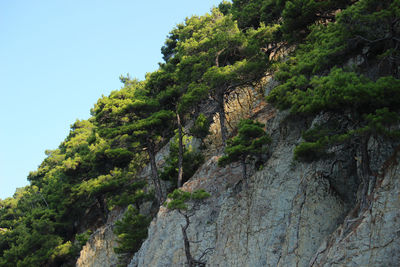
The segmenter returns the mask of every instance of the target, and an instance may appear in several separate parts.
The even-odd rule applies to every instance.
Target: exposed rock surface
[[[379,182],[370,208],[365,211],[358,216],[349,215],[341,226],[337,229],[333,235],[327,238],[309,264],[315,266],[400,266],[400,167],[397,163],[399,159],[395,156],[387,161],[385,173]]]
[[[252,170],[252,174],[247,183],[241,180],[241,170],[239,164],[232,164],[224,169],[217,166],[218,156],[210,157],[190,180],[184,186],[184,190],[190,191],[202,188],[211,193],[211,197],[205,201],[191,218],[188,234],[191,244],[192,255],[197,259],[206,251],[211,251],[202,258],[207,261],[207,266],[386,266],[400,266],[400,171],[393,148],[385,144],[380,140],[371,139],[369,146],[371,158],[371,168],[380,172],[370,207],[359,214],[356,204],[356,197],[359,187],[357,170],[360,163],[358,152],[350,147],[335,147],[330,150],[335,156],[310,163],[299,163],[293,159],[293,150],[301,140],[301,132],[311,125],[326,119],[323,114],[315,118],[313,122],[301,120],[288,120],[286,112],[277,112],[267,105],[257,114],[257,119],[267,125],[267,129],[273,140],[266,162],[261,170]],[[176,211],[170,211],[162,206],[149,227],[149,235],[139,251],[135,254],[129,266],[185,266],[186,261],[182,234],[180,226],[184,224],[184,218]],[[96,246],[89,244],[85,253],[93,259],[91,263],[81,261],[80,266],[112,266],[115,255],[107,254],[105,248],[102,256],[98,256]],[[103,235],[105,239],[102,247],[109,247],[114,237],[108,236],[105,230]],[[94,243],[101,240],[93,237]],[[97,259],[104,259],[101,263]]]
[[[80,256],[77,261],[76,266],[79,267],[95,267],[106,266],[113,267],[118,265],[118,256],[114,252],[113,248],[117,246],[116,237],[113,232],[114,222],[119,219],[122,215],[124,211],[116,211],[111,213],[106,224],[98,229],[93,233],[88,241],[81,251]]]
[[[301,140],[301,133],[306,123],[302,121],[288,122],[283,112],[271,117],[272,110],[260,114],[259,120],[267,122],[267,129],[273,138],[270,156],[263,169],[254,173],[247,185],[240,181],[240,167],[235,165],[222,169],[217,166],[217,157],[210,158],[184,186],[185,191],[203,188],[212,195],[191,220],[191,224],[188,231],[189,239],[193,241],[191,249],[193,256],[197,258],[209,247],[213,251],[205,256],[208,266],[310,266],[336,266],[392,266],[400,263],[399,195],[398,168],[394,168],[385,177],[374,197],[371,210],[364,213],[358,222],[351,223],[360,230],[341,235],[341,225],[355,202],[355,195],[358,187],[357,178],[357,159],[355,151],[337,148],[334,158],[318,161],[310,164],[300,163],[293,160],[293,149]],[[177,212],[161,209],[149,228],[149,236],[128,266],[184,266],[186,262],[180,225],[184,223],[183,217]],[[324,119],[318,116],[315,121]],[[376,159],[377,165],[382,160]]]

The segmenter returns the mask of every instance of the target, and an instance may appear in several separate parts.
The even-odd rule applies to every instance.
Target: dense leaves
[[[128,206],[128,208],[121,220],[116,222],[114,232],[117,236],[117,240],[120,245],[114,249],[116,253],[132,255],[134,253],[139,249],[142,243],[147,236],[147,228],[151,220],[151,219],[141,214],[132,206]]]
[[[293,114],[310,115],[322,112],[331,112],[345,115],[358,123],[349,128],[338,131],[322,125],[318,126],[319,131],[324,131],[330,133],[314,140],[306,140],[296,148],[295,155],[296,159],[311,160],[320,158],[329,147],[362,137],[379,134],[388,137],[397,135],[396,131],[389,127],[399,121],[398,115],[400,100],[400,84],[398,73],[399,60],[398,55],[400,27],[398,18],[400,14],[399,1],[378,1],[366,0],[357,2],[335,15],[335,23],[313,26],[306,40],[288,61],[282,64],[276,76],[282,84],[275,88],[268,97],[269,101],[281,108],[289,108]],[[363,74],[364,70],[368,70],[367,75]]]
[[[199,150],[193,147],[192,143],[194,139],[191,137],[183,137],[183,182],[185,182],[194,174],[197,169],[204,161],[204,157]],[[167,159],[164,167],[160,174],[160,179],[172,181],[174,185],[177,184],[178,171],[178,158],[179,150],[178,137],[176,136],[170,144],[170,152]]]
[[[175,189],[172,193],[168,194],[169,201],[165,204],[168,209],[175,210],[187,210],[188,208],[188,203],[191,202],[198,202],[207,198],[211,195],[208,193],[203,189],[196,190],[192,192],[189,192],[178,189]]]
[[[225,149],[225,154],[219,159],[218,163],[220,166],[224,166],[230,163],[238,161],[242,163],[243,178],[245,179],[247,175],[246,170],[246,165],[248,160],[260,157],[262,153],[266,151],[265,145],[271,141],[269,137],[265,132],[263,124],[247,119],[240,122],[238,126],[238,134],[234,137],[228,141],[228,145]]]

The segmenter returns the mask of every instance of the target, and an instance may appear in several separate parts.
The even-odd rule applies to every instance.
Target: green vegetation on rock
[[[225,166],[230,163],[239,161],[242,166],[242,178],[245,179],[247,178],[247,167],[248,161],[256,158],[261,156],[266,150],[265,145],[271,142],[271,140],[263,128],[265,126],[258,122],[248,119],[240,121],[238,128],[238,134],[234,137],[228,140],[228,144],[225,149],[225,154],[219,159],[218,164],[221,166]]]

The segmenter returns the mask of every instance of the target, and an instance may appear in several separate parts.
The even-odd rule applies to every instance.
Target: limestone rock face
[[[245,182],[241,180],[240,166],[233,164],[225,169],[217,166],[218,156],[210,158],[182,188],[189,191],[203,188],[212,195],[201,207],[191,219],[188,235],[192,242],[191,251],[194,258],[198,258],[206,251],[210,251],[202,259],[207,261],[207,266],[308,266],[314,257],[314,264],[324,263],[322,251],[316,259],[315,254],[342,222],[353,205],[358,185],[355,179],[356,167],[353,151],[339,152],[334,159],[321,160],[310,164],[296,162],[293,158],[293,150],[301,140],[301,132],[304,127],[304,122],[287,122],[285,113],[280,112],[273,116],[269,113],[261,113],[258,119],[267,123],[267,131],[272,134],[273,141],[268,159],[261,171],[253,170],[253,175]],[[150,225],[148,238],[133,258],[129,266],[185,266],[186,261],[183,240],[180,225],[184,225],[184,218],[177,212],[161,208],[157,216]],[[358,245],[354,243],[350,245],[360,252]],[[392,240],[381,241],[382,245],[386,244]],[[393,233],[394,229],[389,227],[388,231]]]
[[[114,235],[111,228],[106,226],[98,229],[89,241],[83,248],[81,251],[80,257],[77,262],[76,266],[80,267],[93,266],[91,267],[112,266],[117,266],[118,262],[118,256],[113,252],[113,247],[117,246]]]
[[[86,244],[82,249],[79,257],[76,264],[77,267],[102,267],[106,266],[113,267],[118,265],[118,255],[114,253],[113,248],[117,246],[116,237],[113,232],[114,222],[119,219],[122,215],[124,211],[116,211],[109,215],[107,224],[101,227],[94,232]]]
[[[400,266],[400,167],[397,163],[399,158],[392,157],[393,162],[388,161],[387,167],[382,179],[378,182],[372,203],[368,210],[357,216],[350,215],[345,219],[343,224],[330,236],[322,244],[309,264],[312,266]]]
[[[206,261],[208,266],[283,266],[399,266],[400,260],[400,168],[396,151],[400,151],[380,140],[371,139],[368,147],[371,158],[371,168],[378,172],[376,187],[371,199],[371,206],[360,213],[356,200],[360,190],[358,171],[360,165],[359,152],[352,148],[340,146],[333,147],[330,152],[335,156],[308,163],[301,163],[293,159],[294,148],[301,142],[301,133],[311,125],[317,124],[327,119],[325,115],[319,115],[312,121],[287,119],[287,112],[277,112],[267,105],[263,111],[259,112],[256,119],[266,124],[267,130],[273,140],[265,157],[265,165],[257,169],[250,167],[251,176],[244,182],[241,177],[241,169],[239,164],[233,164],[221,169],[217,163],[220,155],[211,156],[184,185],[183,190],[192,191],[198,189],[204,189],[211,194],[190,219],[190,225],[187,231],[191,244],[191,253],[194,258]],[[186,266],[186,260],[181,226],[185,223],[183,216],[176,211],[170,211],[163,206],[151,223],[148,236],[141,248],[133,257],[128,266],[132,267],[141,266]],[[115,237],[107,229],[97,231],[99,238],[94,236],[81,253],[81,257],[77,266],[114,266],[116,258],[114,254],[107,254]]]

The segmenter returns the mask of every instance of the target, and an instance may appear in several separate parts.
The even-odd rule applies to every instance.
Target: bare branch
[[[205,256],[210,252],[216,248],[214,247],[210,247],[212,248],[207,248],[207,249],[203,251],[202,255],[200,256],[198,260],[201,261],[204,256]]]
[[[360,39],[372,44],[373,43],[374,43],[387,40],[392,39],[396,39],[393,37],[386,37],[373,40],[370,40],[362,36],[358,35],[357,34],[355,38],[353,38],[353,40],[356,39]]]

